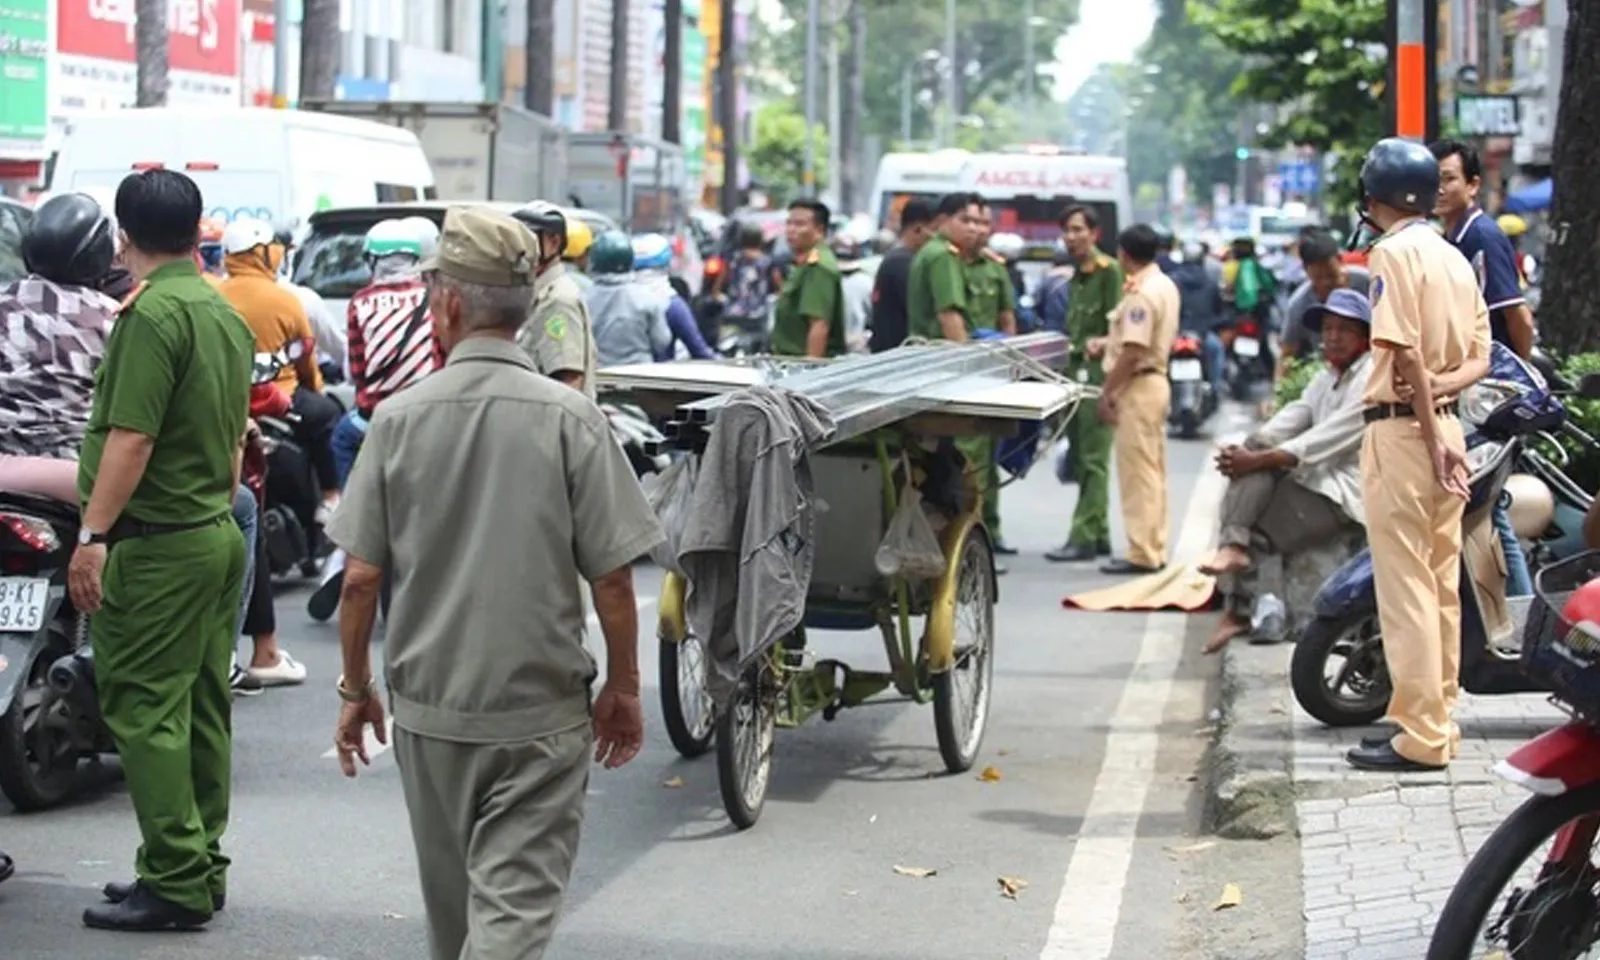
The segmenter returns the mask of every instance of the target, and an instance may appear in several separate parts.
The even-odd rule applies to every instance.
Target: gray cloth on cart
[[[685,612],[691,631],[704,642],[708,659],[707,691],[721,703],[731,692],[741,666],[801,624],[812,571],[815,521],[808,453],[835,434],[835,423],[827,410],[804,395],[757,386],[737,392],[719,411],[704,452],[679,547],[679,563],[689,583]]]

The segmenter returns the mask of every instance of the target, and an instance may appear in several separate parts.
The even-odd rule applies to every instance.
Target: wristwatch
[[[82,546],[94,545],[107,543],[108,535],[104,533],[95,532],[86,527],[80,527],[77,543]]]
[[[360,689],[352,690],[346,686],[344,678],[341,674],[336,685],[337,693],[343,701],[350,703],[361,703],[369,700],[377,694],[377,687],[375,679],[370,679]]]

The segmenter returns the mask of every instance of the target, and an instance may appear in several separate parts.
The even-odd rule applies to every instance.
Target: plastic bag
[[[658,480],[647,493],[647,498],[663,529],[665,540],[652,549],[651,558],[661,568],[682,573],[678,560],[679,547],[691,508],[694,489],[698,473],[698,456],[685,456],[674,463],[659,475]]]
[[[900,492],[899,503],[875,556],[875,565],[879,573],[885,576],[901,576],[911,579],[927,579],[939,576],[944,572],[945,560],[941,545],[923,509],[922,494],[914,487],[907,483]]]

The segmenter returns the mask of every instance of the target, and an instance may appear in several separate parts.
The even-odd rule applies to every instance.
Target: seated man
[[[1241,445],[1222,448],[1217,457],[1218,467],[1231,480],[1222,504],[1219,550],[1199,569],[1220,578],[1219,586],[1227,600],[1224,615],[1203,652],[1214,653],[1251,626],[1250,612],[1255,600],[1251,575],[1261,552],[1287,555],[1332,539],[1345,524],[1363,522],[1359,452],[1363,433],[1362,396],[1370,371],[1371,306],[1365,295],[1341,288],[1305,314],[1303,323],[1319,328],[1326,366],[1311,380],[1301,398],[1285,406]]]

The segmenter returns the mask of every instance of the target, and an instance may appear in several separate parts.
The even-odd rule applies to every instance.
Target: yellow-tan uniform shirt
[[[1174,282],[1153,263],[1129,275],[1122,301],[1112,313],[1108,344],[1103,361],[1104,370],[1109,373],[1114,369],[1124,344],[1136,344],[1145,347],[1145,359],[1135,373],[1165,373],[1172,343],[1178,331],[1181,307],[1179,292]]]
[[[1491,335],[1487,307],[1470,264],[1457,250],[1430,228],[1406,225],[1382,238],[1369,254],[1370,292],[1373,314],[1371,339],[1417,350],[1426,371],[1437,375],[1458,368],[1464,361],[1488,356]],[[1373,367],[1363,399],[1368,404],[1400,402],[1395,389],[1394,351],[1375,348]],[[1422,277],[1430,278],[1425,287],[1420,281]]]

